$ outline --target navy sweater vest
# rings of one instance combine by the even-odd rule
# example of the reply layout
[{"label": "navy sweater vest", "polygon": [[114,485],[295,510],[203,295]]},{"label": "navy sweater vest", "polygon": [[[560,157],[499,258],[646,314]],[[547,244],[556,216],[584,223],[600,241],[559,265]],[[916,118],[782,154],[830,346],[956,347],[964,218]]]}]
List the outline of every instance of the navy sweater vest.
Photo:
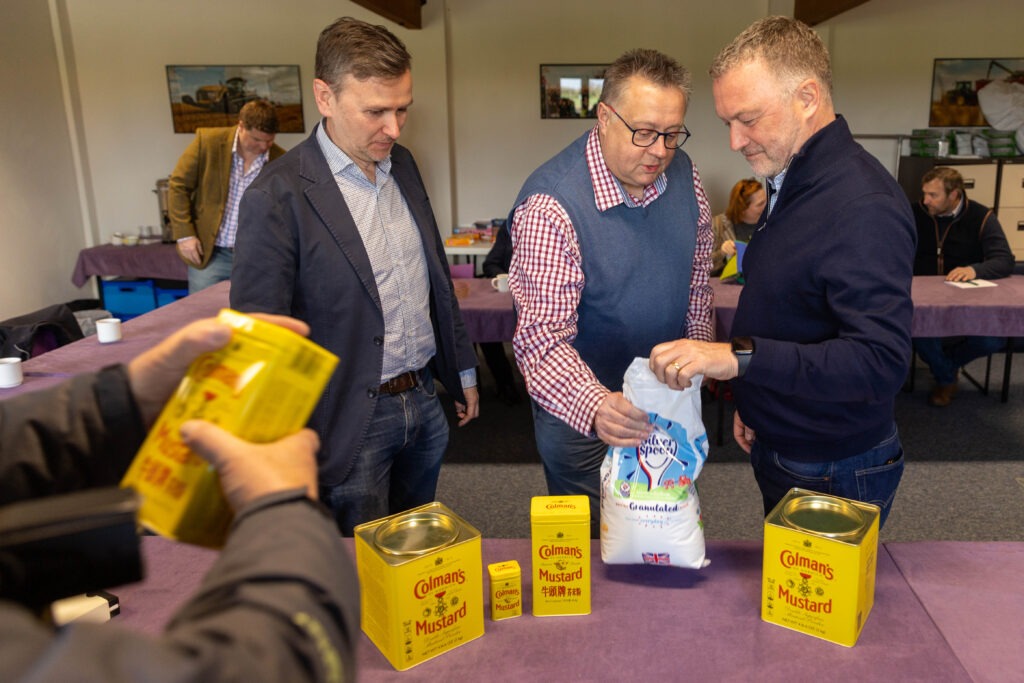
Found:
[{"label": "navy sweater vest", "polygon": [[572,344],[603,385],[614,391],[621,391],[624,371],[634,357],[647,357],[655,344],[684,337],[699,211],[692,181],[692,163],[686,154],[678,150],[666,171],[668,183],[664,194],[645,208],[630,208],[621,203],[603,212],[598,211],[585,153],[589,131],[530,175],[518,196],[508,222],[518,206],[535,193],[553,196],[570,216],[580,247],[585,282],[578,311],[578,335]]}]

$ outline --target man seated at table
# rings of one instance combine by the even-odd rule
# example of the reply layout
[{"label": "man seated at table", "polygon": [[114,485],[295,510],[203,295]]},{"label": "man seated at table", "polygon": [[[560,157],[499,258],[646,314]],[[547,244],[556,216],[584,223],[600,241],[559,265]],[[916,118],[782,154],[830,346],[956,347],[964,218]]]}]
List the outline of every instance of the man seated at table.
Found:
[{"label": "man seated at table", "polygon": [[[316,453],[320,441],[308,428],[271,444],[253,444],[240,440],[211,423],[193,419],[180,428],[185,443],[217,469],[224,492],[236,515],[227,543],[196,594],[177,613],[160,640],[109,625],[71,624],[56,633],[22,605],[0,599],[0,680],[181,681],[256,681],[355,680],[355,645],[359,636],[357,576],[329,514],[317,504]],[[212,319],[195,322],[129,363],[78,376],[61,385],[0,401],[0,505],[92,487],[116,485],[190,363],[199,355],[222,347],[231,340],[231,328]],[[268,320],[307,335],[309,326],[288,317],[264,316]]]},{"label": "man seated at table", "polygon": [[[947,281],[959,282],[1005,278],[1011,274],[1015,265],[1014,257],[998,219],[991,209],[967,198],[961,174],[953,168],[940,166],[931,169],[922,178],[922,201],[913,205],[918,237],[914,275],[944,275]],[[929,405],[944,407],[949,405],[957,392],[959,369],[974,359],[986,356],[1001,349],[1006,341],[1001,337],[966,336],[949,338],[917,338],[913,340],[915,350],[931,369],[936,382],[928,398]]]}]

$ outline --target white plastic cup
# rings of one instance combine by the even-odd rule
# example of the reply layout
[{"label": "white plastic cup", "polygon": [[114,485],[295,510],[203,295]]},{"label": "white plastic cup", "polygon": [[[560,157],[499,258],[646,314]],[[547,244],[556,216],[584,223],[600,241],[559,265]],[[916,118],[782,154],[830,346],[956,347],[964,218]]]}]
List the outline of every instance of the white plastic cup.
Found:
[{"label": "white plastic cup", "polygon": [[113,343],[122,340],[121,320],[117,318],[104,318],[95,321],[97,338],[100,343]]},{"label": "white plastic cup", "polygon": [[0,359],[0,388],[12,388],[21,385],[23,381],[23,374],[21,360],[19,357],[5,357]]},{"label": "white plastic cup", "polygon": [[491,286],[499,292],[508,292],[509,290],[508,274],[502,273],[491,280]]}]

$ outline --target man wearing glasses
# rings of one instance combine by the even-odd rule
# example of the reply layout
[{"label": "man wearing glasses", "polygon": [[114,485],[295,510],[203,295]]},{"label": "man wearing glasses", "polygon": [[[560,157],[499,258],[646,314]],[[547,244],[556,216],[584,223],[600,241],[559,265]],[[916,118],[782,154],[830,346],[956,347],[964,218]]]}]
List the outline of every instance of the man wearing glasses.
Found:
[{"label": "man wearing glasses", "polygon": [[651,49],[626,52],[607,69],[597,112],[597,125],[534,172],[525,182],[510,215],[513,250],[509,282],[519,317],[513,348],[532,400],[536,436],[550,495],[581,494],[590,496],[592,535],[597,536],[600,501],[600,467],[608,446],[637,446],[652,430],[646,413],[629,402],[622,393],[623,373],[634,357],[647,357],[655,344],[683,337],[706,341],[712,340],[712,295],[708,280],[712,242],[711,213],[698,173],[690,158],[679,150],[690,135],[683,123],[692,80],[688,71],[671,58]]}]

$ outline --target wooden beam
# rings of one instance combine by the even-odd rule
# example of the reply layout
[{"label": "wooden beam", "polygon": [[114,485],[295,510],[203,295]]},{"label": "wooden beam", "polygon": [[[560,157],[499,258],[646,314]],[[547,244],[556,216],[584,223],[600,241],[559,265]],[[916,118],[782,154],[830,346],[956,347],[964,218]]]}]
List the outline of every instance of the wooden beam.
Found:
[{"label": "wooden beam", "polygon": [[793,17],[811,26],[821,23],[859,5],[864,4],[869,0],[795,0]]},{"label": "wooden beam", "polygon": [[395,22],[407,29],[422,29],[421,7],[427,0],[351,0],[357,4],[385,18]]}]

